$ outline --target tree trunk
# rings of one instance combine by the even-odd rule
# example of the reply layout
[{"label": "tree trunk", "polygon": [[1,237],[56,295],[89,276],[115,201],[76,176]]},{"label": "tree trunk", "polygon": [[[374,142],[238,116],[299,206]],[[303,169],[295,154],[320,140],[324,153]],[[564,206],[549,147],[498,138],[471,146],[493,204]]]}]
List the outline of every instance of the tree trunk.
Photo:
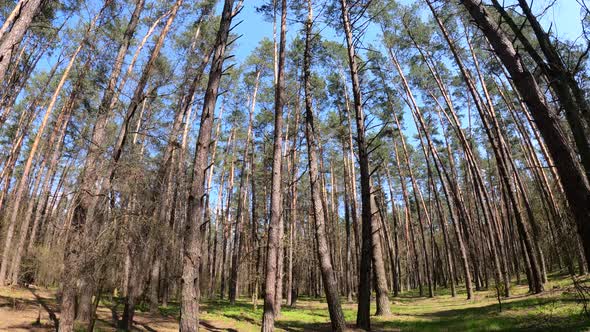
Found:
[{"label": "tree trunk", "polygon": [[[91,57],[89,57],[69,97],[56,121],[55,126],[50,136],[46,146],[47,152],[46,158],[49,158],[49,165],[45,177],[45,183],[49,183],[49,179],[53,177],[53,173],[60,155],[66,129],[68,125],[73,109],[77,107],[78,97],[85,75],[89,68],[91,63]],[[29,202],[29,206],[23,220],[21,227],[20,236],[14,256],[12,260],[9,276],[11,276],[11,284],[15,285],[18,283],[18,279],[20,272],[20,265],[27,237],[29,225],[32,217],[33,208],[39,201],[37,193],[37,188],[40,184],[43,173],[43,167],[41,167],[37,176],[35,187],[32,194],[36,197]],[[37,209],[40,210],[41,206],[37,206]],[[53,147],[53,153],[49,153]],[[44,183],[43,187],[47,186]]]},{"label": "tree trunk", "polygon": [[376,316],[387,316],[391,314],[389,299],[389,291],[387,285],[387,280],[383,255],[381,236],[381,227],[385,220],[382,220],[376,195],[373,190],[371,190],[372,194],[371,202],[372,216],[371,224],[372,246],[372,270],[374,275],[376,298]]},{"label": "tree trunk", "polygon": [[274,330],[274,325],[277,313],[276,311],[277,307],[276,298],[277,284],[282,281],[278,278],[280,276],[279,265],[279,257],[282,256],[281,249],[281,231],[283,227],[282,212],[282,188],[281,184],[282,172],[282,144],[283,110],[285,103],[285,85],[284,70],[286,47],[286,34],[287,0],[281,0],[281,16],[280,39],[278,62],[277,80],[275,88],[274,126],[273,151],[271,205],[271,209],[268,236],[266,267],[266,278],[264,298],[264,311],[262,321],[262,332],[269,332]]},{"label": "tree trunk", "polygon": [[343,331],[347,328],[340,302],[338,289],[332,264],[330,257],[330,250],[327,238],[321,192],[321,183],[319,175],[316,136],[317,134],[314,125],[313,104],[311,86],[311,51],[313,20],[312,2],[307,0],[308,14],[305,31],[304,74],[306,121],[306,130],[310,184],[315,230],[315,236],[318,243],[317,251],[326,295],[331,322],[331,327],[332,331]]},{"label": "tree trunk", "polygon": [[232,255],[232,261],[230,277],[229,294],[229,299],[231,304],[235,304],[237,293],[238,273],[240,262],[240,256],[242,248],[243,228],[242,221],[244,217],[243,214],[243,210],[245,209],[247,197],[247,191],[245,187],[247,184],[246,168],[249,151],[249,147],[252,133],[253,118],[256,102],[260,73],[260,71],[257,71],[251,101],[248,126],[245,142],[244,150],[242,155],[243,157],[240,175],[240,180],[238,200],[238,205],[236,213],[236,226],[234,240],[234,249]]},{"label": "tree trunk", "polygon": [[157,314],[159,313],[159,299],[158,294],[160,279],[160,267],[161,263],[160,260],[160,256],[156,253],[154,260],[151,267],[150,276],[150,280],[148,292],[149,298],[149,309],[150,313]]},{"label": "tree trunk", "polygon": [[372,216],[371,191],[369,161],[369,153],[365,135],[365,121],[362,106],[363,105],[361,91],[358,69],[348,5],[346,0],[340,0],[342,21],[347,43],[350,75],[352,80],[353,94],[357,133],[357,142],[359,154],[359,160],[361,184],[362,218],[362,240],[361,259],[359,273],[359,299],[357,315],[357,327],[370,330],[370,295],[371,285],[370,280],[371,250],[374,250],[372,240]]},{"label": "tree trunk", "polygon": [[[0,32],[0,82],[4,81],[5,74],[8,67],[11,62],[13,52],[18,49],[19,46],[33,19],[46,0],[20,0],[14,9],[4,23]],[[8,28],[12,21],[13,23],[9,31]]]},{"label": "tree trunk", "polygon": [[[401,281],[400,254],[398,230],[400,223],[397,210],[395,205],[396,205],[390,172],[389,168],[386,168],[386,178],[388,186],[390,197],[390,202],[392,210],[393,229],[394,247],[394,254],[392,267],[393,275],[393,296],[395,297],[399,296]],[[444,225],[442,230],[445,230]]]},{"label": "tree trunk", "polygon": [[199,132],[197,140],[191,180],[191,186],[188,198],[184,242],[181,294],[181,308],[180,331],[185,332],[198,331],[199,289],[200,237],[200,228],[203,221],[204,204],[203,204],[205,191],[204,180],[209,151],[213,121],[213,116],[221,78],[223,71],[223,63],[225,59],[225,51],[232,19],[234,15],[233,10],[233,0],[225,0],[220,24],[215,43],[209,78],[203,104]]},{"label": "tree trunk", "polygon": [[98,19],[102,14],[104,10],[111,0],[105,0],[104,5],[94,18],[86,30],[84,37],[71,56],[69,61],[46,109],[45,114],[39,126],[22,173],[14,198],[14,204],[10,216],[10,220],[2,256],[2,262],[0,266],[0,285],[4,285],[8,266],[8,252],[11,247],[14,234],[14,228],[16,224],[18,213],[31,168],[32,163],[36,156],[37,150],[50,116],[52,113],[58,98],[80,51],[87,42],[91,32],[92,32]]},{"label": "tree trunk", "polygon": [[587,262],[590,262],[590,226],[588,222],[590,218],[590,186],[579,164],[575,159],[573,151],[569,146],[557,117],[547,104],[543,94],[534,77],[526,68],[509,39],[491,17],[481,2],[474,0],[463,0],[463,4],[479,27],[487,38],[496,53],[508,71],[517,89],[521,95],[530,111],[543,137],[557,168],[568,202],[576,221],[578,232],[581,237]]}]

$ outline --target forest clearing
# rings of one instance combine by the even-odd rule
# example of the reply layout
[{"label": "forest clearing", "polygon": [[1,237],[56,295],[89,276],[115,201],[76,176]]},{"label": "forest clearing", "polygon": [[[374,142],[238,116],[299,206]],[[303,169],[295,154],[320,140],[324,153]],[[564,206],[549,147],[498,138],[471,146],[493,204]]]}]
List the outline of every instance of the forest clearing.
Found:
[{"label": "forest clearing", "polygon": [[[435,298],[420,297],[415,291],[392,300],[392,315],[384,317],[376,317],[373,323],[373,330],[379,331],[588,331],[590,324],[569,277],[561,275],[550,277],[547,291],[537,295],[527,294],[526,285],[514,286],[513,298],[503,301],[501,311],[495,295],[492,291],[478,292],[473,300],[451,297],[448,289],[441,290]],[[54,291],[41,289],[1,288],[0,293],[0,331],[54,331],[55,323],[49,316],[53,312],[59,320],[59,313]],[[259,331],[263,311],[260,306],[254,311],[251,299],[239,298],[234,305],[222,300],[205,300],[201,306],[200,320],[201,330],[218,332],[225,331]],[[327,304],[323,300],[306,297],[300,299],[291,307],[285,307],[276,323],[277,331],[331,331],[327,311]],[[179,303],[171,303],[166,307],[160,307],[158,314],[150,313],[146,304],[142,303],[133,321],[137,331],[178,331]],[[122,298],[117,299],[106,294],[98,307],[95,331],[117,331],[118,318],[122,313]],[[356,331],[353,327],[357,309],[354,304],[343,301],[343,311],[350,331]],[[464,294],[465,290],[460,288],[459,294]],[[78,330],[86,330],[83,325]],[[119,306],[114,305],[119,300]]]},{"label": "forest clearing", "polygon": [[48,331],[263,331],[585,331],[590,327],[590,0],[4,0],[0,2],[0,330]]}]

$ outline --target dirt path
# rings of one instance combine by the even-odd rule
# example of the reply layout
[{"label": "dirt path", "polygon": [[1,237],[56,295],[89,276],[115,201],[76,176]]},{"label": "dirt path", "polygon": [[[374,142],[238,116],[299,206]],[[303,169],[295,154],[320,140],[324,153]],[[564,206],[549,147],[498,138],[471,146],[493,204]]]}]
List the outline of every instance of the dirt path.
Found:
[{"label": "dirt path", "polygon": [[[31,288],[0,287],[0,331],[29,332],[38,332],[55,331],[55,325],[59,318],[59,309],[55,301],[55,292],[50,290]],[[173,317],[136,312],[134,322],[134,331],[163,332],[173,332],[178,331],[178,321]],[[116,331],[112,310],[108,308],[100,306],[97,311],[96,329],[102,331]],[[203,320],[200,328],[205,331],[217,332],[226,331],[235,332],[230,322]]]},{"label": "dirt path", "polygon": [[43,290],[31,288],[20,288],[2,287],[0,290],[0,331],[53,331],[56,318],[55,312],[54,295],[50,292]]}]

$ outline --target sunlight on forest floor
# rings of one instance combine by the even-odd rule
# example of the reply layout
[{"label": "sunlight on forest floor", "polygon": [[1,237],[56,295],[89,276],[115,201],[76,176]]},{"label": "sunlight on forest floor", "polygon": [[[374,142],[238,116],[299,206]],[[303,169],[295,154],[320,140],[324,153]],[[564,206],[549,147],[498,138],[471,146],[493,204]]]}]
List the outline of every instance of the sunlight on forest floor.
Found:
[{"label": "sunlight on forest floor", "polygon": [[[512,298],[503,300],[501,313],[494,291],[478,291],[474,300],[467,301],[461,288],[456,299],[450,296],[447,289],[439,289],[435,298],[419,298],[416,292],[405,293],[400,297],[392,299],[392,317],[372,317],[372,326],[375,331],[503,331],[511,330],[578,331],[590,330],[590,320],[582,313],[583,307],[577,302],[571,278],[562,276],[552,276],[544,293],[537,295],[527,295],[527,285],[512,286]],[[0,331],[54,331],[51,312],[58,316],[54,290],[0,287]],[[204,331],[259,331],[262,312],[262,301],[259,301],[257,310],[253,310],[250,300],[243,297],[234,306],[223,300],[205,301],[201,307],[201,324]],[[300,298],[293,308],[283,306],[281,316],[276,325],[280,331],[330,331],[329,318],[326,304],[322,299]],[[143,304],[139,305],[135,318],[135,325],[138,331],[177,331],[179,310],[177,302],[165,307],[161,307],[159,315],[149,314]],[[121,317],[123,305],[114,306],[106,298],[99,307],[95,331],[116,331],[113,317]],[[346,320],[352,327],[355,321],[356,305],[351,303],[343,303]]]}]

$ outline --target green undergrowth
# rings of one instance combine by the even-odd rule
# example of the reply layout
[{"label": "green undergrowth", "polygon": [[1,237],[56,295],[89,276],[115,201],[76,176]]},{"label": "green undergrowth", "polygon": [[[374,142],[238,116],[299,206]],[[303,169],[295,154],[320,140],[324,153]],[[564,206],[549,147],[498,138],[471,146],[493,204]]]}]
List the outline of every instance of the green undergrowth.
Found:
[{"label": "green undergrowth", "polygon": [[[590,319],[583,314],[582,306],[578,301],[570,277],[554,274],[546,285],[546,290],[543,294],[532,295],[527,293],[528,289],[526,285],[511,285],[511,298],[503,299],[501,312],[494,290],[476,291],[473,299],[467,301],[465,288],[458,288],[457,297],[453,298],[448,289],[437,289],[434,298],[420,297],[417,290],[403,293],[398,297],[391,299],[392,315],[387,317],[372,317],[373,329],[379,331],[571,331],[590,331]],[[260,300],[257,309],[254,309],[250,299],[241,298],[234,304],[230,304],[228,300],[204,300],[201,306],[201,319],[204,325],[210,324],[214,326],[221,324],[226,327],[232,327],[228,331],[259,331],[264,304]],[[275,327],[283,331],[330,331],[329,316],[326,303],[323,299],[300,297],[293,307],[283,306]],[[347,323],[350,327],[354,326],[356,315],[356,304],[348,303],[343,298],[343,309]],[[169,306],[159,308],[163,316],[179,318],[179,303],[172,302]],[[138,310],[148,310],[145,306],[140,305]]]},{"label": "green undergrowth", "polygon": [[[405,292],[390,300],[392,315],[385,317],[372,317],[372,326],[375,331],[590,331],[590,320],[584,313],[571,277],[552,273],[545,285],[545,292],[538,294],[529,294],[527,285],[513,283],[510,288],[511,298],[502,299],[501,311],[496,296],[495,289],[476,291],[473,299],[467,301],[465,288],[457,288],[458,295],[453,298],[448,289],[436,289],[434,298],[421,297],[417,290]],[[259,331],[264,302],[260,299],[255,310],[249,298],[241,298],[233,305],[228,300],[214,299],[203,299],[200,308],[200,319],[205,331]],[[330,318],[324,298],[300,297],[292,308],[283,304],[280,316],[276,322],[277,330],[294,332],[313,331],[330,331]],[[40,290],[4,287],[0,289],[0,301],[6,309],[16,313],[20,310],[38,310],[37,302],[40,298],[49,310],[59,310],[54,290]],[[140,300],[136,308],[136,318],[143,326],[155,331],[176,331],[180,312],[179,303],[172,301],[165,307],[161,306],[156,314],[149,313],[149,306]],[[94,331],[116,331],[113,321],[123,315],[123,298],[104,295],[100,300],[100,314]],[[348,327],[354,327],[357,305],[342,298],[342,304]],[[580,280],[590,283],[590,276]],[[79,325],[78,330],[85,330],[86,326]],[[375,312],[374,306],[370,311]]]}]

